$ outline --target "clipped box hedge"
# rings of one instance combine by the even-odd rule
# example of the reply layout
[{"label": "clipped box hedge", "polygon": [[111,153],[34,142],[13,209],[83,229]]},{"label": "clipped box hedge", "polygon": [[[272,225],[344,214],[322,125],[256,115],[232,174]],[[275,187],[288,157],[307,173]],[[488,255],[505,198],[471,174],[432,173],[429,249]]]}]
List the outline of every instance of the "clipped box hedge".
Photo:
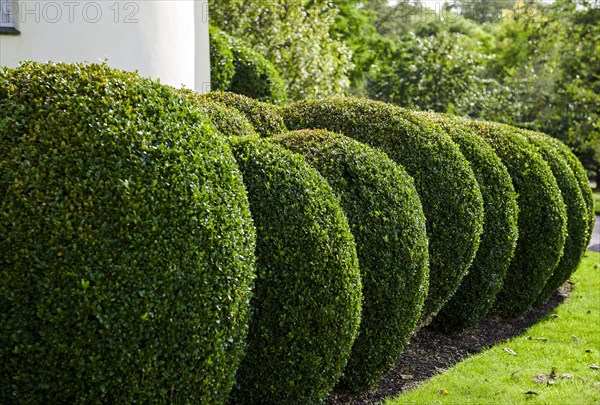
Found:
[{"label": "clipped box hedge", "polygon": [[578,158],[570,149],[570,148],[559,140],[546,134],[537,133],[538,136],[543,137],[544,142],[552,145],[566,161],[575,176],[585,202],[585,207],[587,214],[587,232],[588,236],[586,245],[590,244],[595,221],[594,204],[592,190],[589,184],[586,170]]},{"label": "clipped box hedge", "polygon": [[480,188],[484,203],[484,226],[479,247],[472,265],[455,294],[438,314],[431,325],[437,329],[447,332],[461,331],[477,324],[487,313],[495,301],[496,296],[502,287],[506,273],[515,251],[518,234],[518,213],[517,196],[509,173],[491,147],[482,139],[453,117],[429,112],[414,113],[419,118],[440,124],[458,146],[471,165]]},{"label": "clipped box hedge", "polygon": [[216,27],[210,25],[209,30],[211,80],[211,91],[226,91],[230,88],[232,80],[235,74],[234,56],[231,50],[230,42],[229,38]]},{"label": "clipped box hedge", "polygon": [[363,287],[362,317],[359,332],[339,386],[354,391],[367,389],[377,382],[397,361],[415,328],[427,293],[428,281],[428,244],[422,207],[411,177],[383,153],[347,137],[320,130],[304,130],[283,135],[273,139],[288,149],[299,154],[326,179],[339,198],[355,238]]},{"label": "clipped box hedge", "polygon": [[223,136],[228,139],[235,137],[258,137],[253,125],[242,112],[237,109],[230,107],[223,103],[211,100],[211,99],[187,89],[174,89],[174,91],[191,101],[210,121],[213,125],[216,131]]},{"label": "clipped box hedge", "polygon": [[237,373],[237,382],[233,392],[232,403],[315,403],[323,401],[337,382],[346,363],[358,331],[361,307],[361,282],[354,239],[345,216],[331,188],[319,173],[305,162],[302,157],[266,140],[256,139],[232,139],[232,147],[243,176],[257,233],[257,276],[251,303],[252,313],[248,338],[247,354]]},{"label": "clipped box hedge", "polygon": [[217,62],[211,64],[211,85],[215,82],[214,91],[228,91],[243,95],[265,102],[280,104],[287,101],[287,95],[284,83],[274,65],[243,40],[229,35],[212,26],[210,30],[211,54],[211,61]]},{"label": "clipped box hedge", "polygon": [[207,119],[189,103],[158,83],[100,65],[79,65],[26,63],[15,69],[2,69],[0,76],[0,320],[0,403],[192,403],[226,403],[243,352],[253,271],[255,235],[242,179],[229,147],[215,134]]},{"label": "clipped box hedge", "polygon": [[227,138],[238,137],[259,137],[251,123],[242,113],[235,109],[228,107],[224,104],[208,100],[204,100],[197,104],[200,111],[204,113],[213,125],[217,132]]},{"label": "clipped box hedge", "polygon": [[241,95],[233,93],[217,92],[210,92],[198,97],[204,98],[210,101],[221,103],[242,113],[250,122],[258,134],[263,137],[270,137],[287,131],[287,129],[277,107],[273,105],[266,103]]},{"label": "clipped box hedge", "polygon": [[547,281],[553,273],[562,255],[566,236],[566,209],[556,180],[550,168],[533,146],[515,132],[514,128],[504,125],[463,119],[464,123],[490,144],[510,173],[514,187],[518,195],[517,202],[519,206],[519,236],[514,258],[511,262],[503,287],[497,296],[495,308],[505,316],[514,317],[522,315],[534,304]]},{"label": "clipped box hedge", "polygon": [[350,137],[383,151],[393,160],[401,165],[414,179],[427,221],[427,232],[429,239],[430,273],[430,287],[423,311],[422,323],[426,324],[442,307],[455,292],[472,262],[478,247],[483,226],[483,203],[478,184],[468,162],[448,136],[435,126],[415,118],[409,111],[379,102],[349,98],[334,98],[322,100],[305,101],[288,105],[281,109],[286,124],[289,129],[327,129]]},{"label": "clipped box hedge", "polygon": [[588,216],[586,203],[574,173],[559,151],[552,144],[547,142],[546,138],[536,133],[515,128],[515,132],[525,137],[528,142],[535,146],[542,157],[549,165],[556,180],[566,206],[567,220],[567,236],[565,242],[563,254],[551,277],[547,281],[537,300],[538,304],[546,302],[557,289],[564,284],[578,267],[588,245]]}]

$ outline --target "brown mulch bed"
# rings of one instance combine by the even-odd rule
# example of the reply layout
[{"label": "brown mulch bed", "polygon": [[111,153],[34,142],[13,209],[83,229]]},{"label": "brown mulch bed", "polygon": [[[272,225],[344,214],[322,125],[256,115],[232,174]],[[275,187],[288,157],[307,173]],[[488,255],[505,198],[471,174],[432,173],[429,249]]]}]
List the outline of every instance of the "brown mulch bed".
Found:
[{"label": "brown mulch bed", "polygon": [[351,394],[340,392],[334,392],[327,400],[328,405],[349,404],[376,404],[387,398],[395,397],[412,388],[436,374],[442,372],[468,357],[494,345],[498,342],[504,341],[522,334],[531,326],[539,321],[566,299],[571,294],[572,284],[567,283],[555,293],[547,303],[531,310],[522,317],[515,319],[504,319],[494,316],[489,316],[474,328],[459,334],[444,334],[426,327],[422,329],[413,337],[393,370],[382,380],[377,388],[363,394]]}]

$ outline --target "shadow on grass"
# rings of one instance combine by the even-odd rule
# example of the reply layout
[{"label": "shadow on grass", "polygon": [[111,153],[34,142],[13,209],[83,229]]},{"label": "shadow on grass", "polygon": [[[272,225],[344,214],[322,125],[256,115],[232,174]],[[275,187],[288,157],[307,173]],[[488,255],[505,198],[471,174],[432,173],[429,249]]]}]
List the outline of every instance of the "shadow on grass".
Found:
[{"label": "shadow on grass", "polygon": [[452,334],[444,334],[427,327],[420,330],[411,340],[404,353],[395,366],[381,382],[377,388],[369,392],[355,395],[335,391],[326,402],[331,405],[344,404],[375,404],[387,398],[395,397],[437,374],[442,372],[471,355],[481,352],[497,343],[521,335],[530,327],[546,317],[570,295],[572,285],[566,282],[545,304],[532,309],[522,317],[514,319],[503,319],[496,316],[489,316],[475,327],[462,333]]}]

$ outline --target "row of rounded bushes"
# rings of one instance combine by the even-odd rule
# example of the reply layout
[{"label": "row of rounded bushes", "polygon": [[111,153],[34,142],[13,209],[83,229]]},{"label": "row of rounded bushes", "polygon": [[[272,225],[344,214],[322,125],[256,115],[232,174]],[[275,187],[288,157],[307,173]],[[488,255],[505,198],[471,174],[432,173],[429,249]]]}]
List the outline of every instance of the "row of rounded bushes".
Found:
[{"label": "row of rounded bushes", "polygon": [[415,113],[418,117],[440,125],[458,146],[469,162],[482,195],[484,207],[484,228],[478,250],[472,264],[456,292],[437,315],[433,323],[436,328],[445,331],[460,330],[475,324],[484,317],[494,302],[496,296],[502,287],[516,246],[518,235],[517,221],[519,210],[515,192],[509,172],[489,144],[475,133],[467,129],[453,117],[432,113]]},{"label": "row of rounded bushes", "polygon": [[0,339],[0,401],[4,403],[75,402],[313,403],[323,401],[333,389],[360,391],[373,386],[394,365],[413,333],[424,324],[450,333],[473,326],[491,311],[514,318],[547,299],[574,272],[588,243],[594,220],[590,192],[582,166],[564,144],[544,135],[502,125],[431,113],[413,112],[374,101],[339,98],[297,103],[279,107],[232,93],[197,94],[172,88],[100,65],[29,64],[3,70],[0,79]]}]

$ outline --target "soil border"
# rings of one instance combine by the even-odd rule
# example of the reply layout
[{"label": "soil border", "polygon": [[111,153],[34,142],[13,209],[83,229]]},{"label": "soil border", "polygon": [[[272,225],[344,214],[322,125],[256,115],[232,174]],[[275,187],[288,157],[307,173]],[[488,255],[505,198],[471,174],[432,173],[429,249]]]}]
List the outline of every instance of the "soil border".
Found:
[{"label": "soil border", "polygon": [[428,327],[422,329],[414,335],[396,365],[380,383],[376,389],[360,394],[352,394],[341,392],[334,392],[325,402],[330,405],[351,404],[349,405],[377,404],[386,399],[395,397],[415,387],[435,375],[444,371],[470,356],[491,347],[495,344],[523,334],[530,327],[544,318],[571,295],[573,285],[568,281],[544,304],[532,309],[522,317],[514,319],[504,319],[494,315],[486,317],[483,321],[473,328],[462,333],[450,334],[444,334]]}]

